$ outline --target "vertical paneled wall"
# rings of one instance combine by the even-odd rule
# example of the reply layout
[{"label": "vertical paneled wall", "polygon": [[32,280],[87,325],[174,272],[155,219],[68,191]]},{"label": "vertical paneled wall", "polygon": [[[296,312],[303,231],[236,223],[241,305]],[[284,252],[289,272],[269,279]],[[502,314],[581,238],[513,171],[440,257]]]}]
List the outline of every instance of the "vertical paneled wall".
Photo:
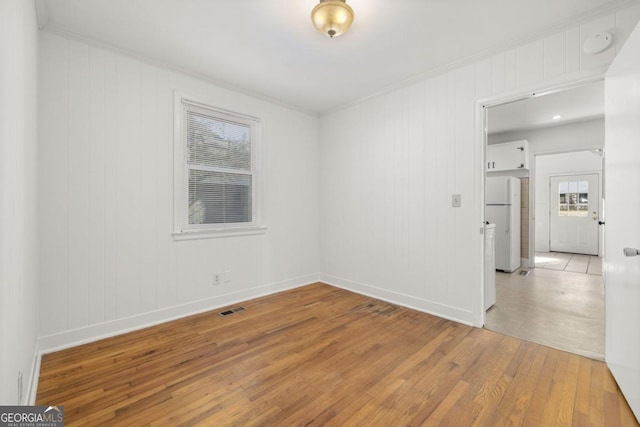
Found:
[{"label": "vertical paneled wall", "polygon": [[[321,269],[324,281],[468,323],[481,324],[482,218],[482,150],[477,101],[547,88],[602,74],[640,17],[638,5],[569,28],[548,37],[494,55],[484,60],[376,97],[321,117]],[[609,31],[614,35],[615,45],[598,55],[585,55],[580,47],[586,38],[600,31]],[[451,203],[452,194],[461,194],[462,206],[454,208]]]},{"label": "vertical paneled wall", "polygon": [[[18,0],[1,0],[0,5],[0,405],[26,404],[29,391],[30,378],[34,365],[38,326],[38,279],[37,244],[38,238],[36,177],[38,173],[37,160],[37,56],[38,46],[37,27],[34,2]],[[22,372],[22,382],[18,374]]]},{"label": "vertical paneled wall", "polygon": [[[47,32],[41,33],[40,82],[40,172],[41,300],[42,314],[40,328],[44,350],[123,330],[318,280],[318,119],[313,117],[230,91],[203,81]],[[262,235],[182,241],[173,241],[173,131],[175,90],[224,109],[262,118],[263,214],[268,231]],[[213,272],[227,272],[228,283],[212,287]]]}]

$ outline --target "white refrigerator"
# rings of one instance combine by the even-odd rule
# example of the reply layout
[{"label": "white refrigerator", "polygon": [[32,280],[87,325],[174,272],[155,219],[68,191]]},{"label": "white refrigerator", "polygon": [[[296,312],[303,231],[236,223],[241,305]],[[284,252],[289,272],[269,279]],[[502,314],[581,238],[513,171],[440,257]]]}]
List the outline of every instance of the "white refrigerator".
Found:
[{"label": "white refrigerator", "polygon": [[520,213],[521,205],[520,180],[515,177],[507,176],[503,177],[488,177],[486,181],[485,202],[485,220],[495,225],[495,269],[507,272],[512,272],[518,269],[521,263],[520,250]]}]

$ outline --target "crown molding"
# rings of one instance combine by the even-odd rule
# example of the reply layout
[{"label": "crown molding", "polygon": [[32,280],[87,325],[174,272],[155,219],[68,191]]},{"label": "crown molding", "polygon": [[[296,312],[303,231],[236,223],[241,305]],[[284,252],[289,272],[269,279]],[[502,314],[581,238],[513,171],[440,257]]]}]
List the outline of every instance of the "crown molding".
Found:
[{"label": "crown molding", "polygon": [[[290,110],[313,117],[319,117],[319,113],[296,105],[290,104],[278,99],[267,96],[257,91],[252,91],[224,81],[216,79],[201,73],[170,63],[158,60],[142,54],[107,43],[97,39],[73,32],[48,21],[45,26],[40,28],[42,31],[72,40],[128,58],[153,66],[201,80],[227,90]],[[35,0],[39,2],[45,0]]]},{"label": "crown molding", "polygon": [[615,13],[634,5],[640,4],[640,0],[619,0],[600,7],[596,8],[561,23],[549,26],[523,37],[512,39],[500,45],[457,60],[440,67],[435,68],[408,78],[385,87],[368,95],[321,112],[320,116],[355,106],[373,98],[395,91],[463,67],[468,66],[491,57],[495,55],[545,38],[578,25],[586,23],[611,13]]},{"label": "crown molding", "polygon": [[415,75],[391,84],[362,97],[318,111],[306,109],[263,94],[258,91],[248,90],[228,82],[213,78],[205,74],[193,71],[175,64],[157,60],[134,51],[129,50],[80,34],[69,31],[51,22],[46,4],[47,0],[34,0],[36,5],[38,26],[42,30],[68,38],[152,65],[196,78],[226,89],[270,103],[288,109],[312,116],[317,117],[337,111],[343,110],[379,96],[475,63],[506,51],[544,38],[577,25],[585,23],[611,13],[615,13],[633,5],[639,4],[640,0],[617,0],[583,13],[563,22],[546,27],[523,37],[515,38],[501,44],[447,64]]}]

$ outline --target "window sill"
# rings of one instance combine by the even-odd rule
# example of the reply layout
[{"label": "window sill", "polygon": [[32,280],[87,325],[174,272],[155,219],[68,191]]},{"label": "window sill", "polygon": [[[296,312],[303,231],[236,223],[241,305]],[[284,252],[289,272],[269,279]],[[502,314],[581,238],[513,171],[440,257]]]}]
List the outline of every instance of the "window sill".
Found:
[{"label": "window sill", "polygon": [[266,234],[267,228],[263,226],[255,226],[253,227],[243,227],[220,229],[213,229],[187,230],[180,232],[175,232],[172,234],[174,241],[216,238],[242,236]]}]

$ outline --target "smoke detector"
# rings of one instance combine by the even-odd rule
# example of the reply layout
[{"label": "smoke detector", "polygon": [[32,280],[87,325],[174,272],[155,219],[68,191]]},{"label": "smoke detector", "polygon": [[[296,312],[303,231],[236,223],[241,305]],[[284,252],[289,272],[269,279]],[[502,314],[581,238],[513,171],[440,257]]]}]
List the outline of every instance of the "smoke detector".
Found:
[{"label": "smoke detector", "polygon": [[608,32],[601,32],[591,36],[584,41],[582,48],[584,53],[590,55],[597,54],[605,50],[611,46],[613,39],[613,35]]}]

